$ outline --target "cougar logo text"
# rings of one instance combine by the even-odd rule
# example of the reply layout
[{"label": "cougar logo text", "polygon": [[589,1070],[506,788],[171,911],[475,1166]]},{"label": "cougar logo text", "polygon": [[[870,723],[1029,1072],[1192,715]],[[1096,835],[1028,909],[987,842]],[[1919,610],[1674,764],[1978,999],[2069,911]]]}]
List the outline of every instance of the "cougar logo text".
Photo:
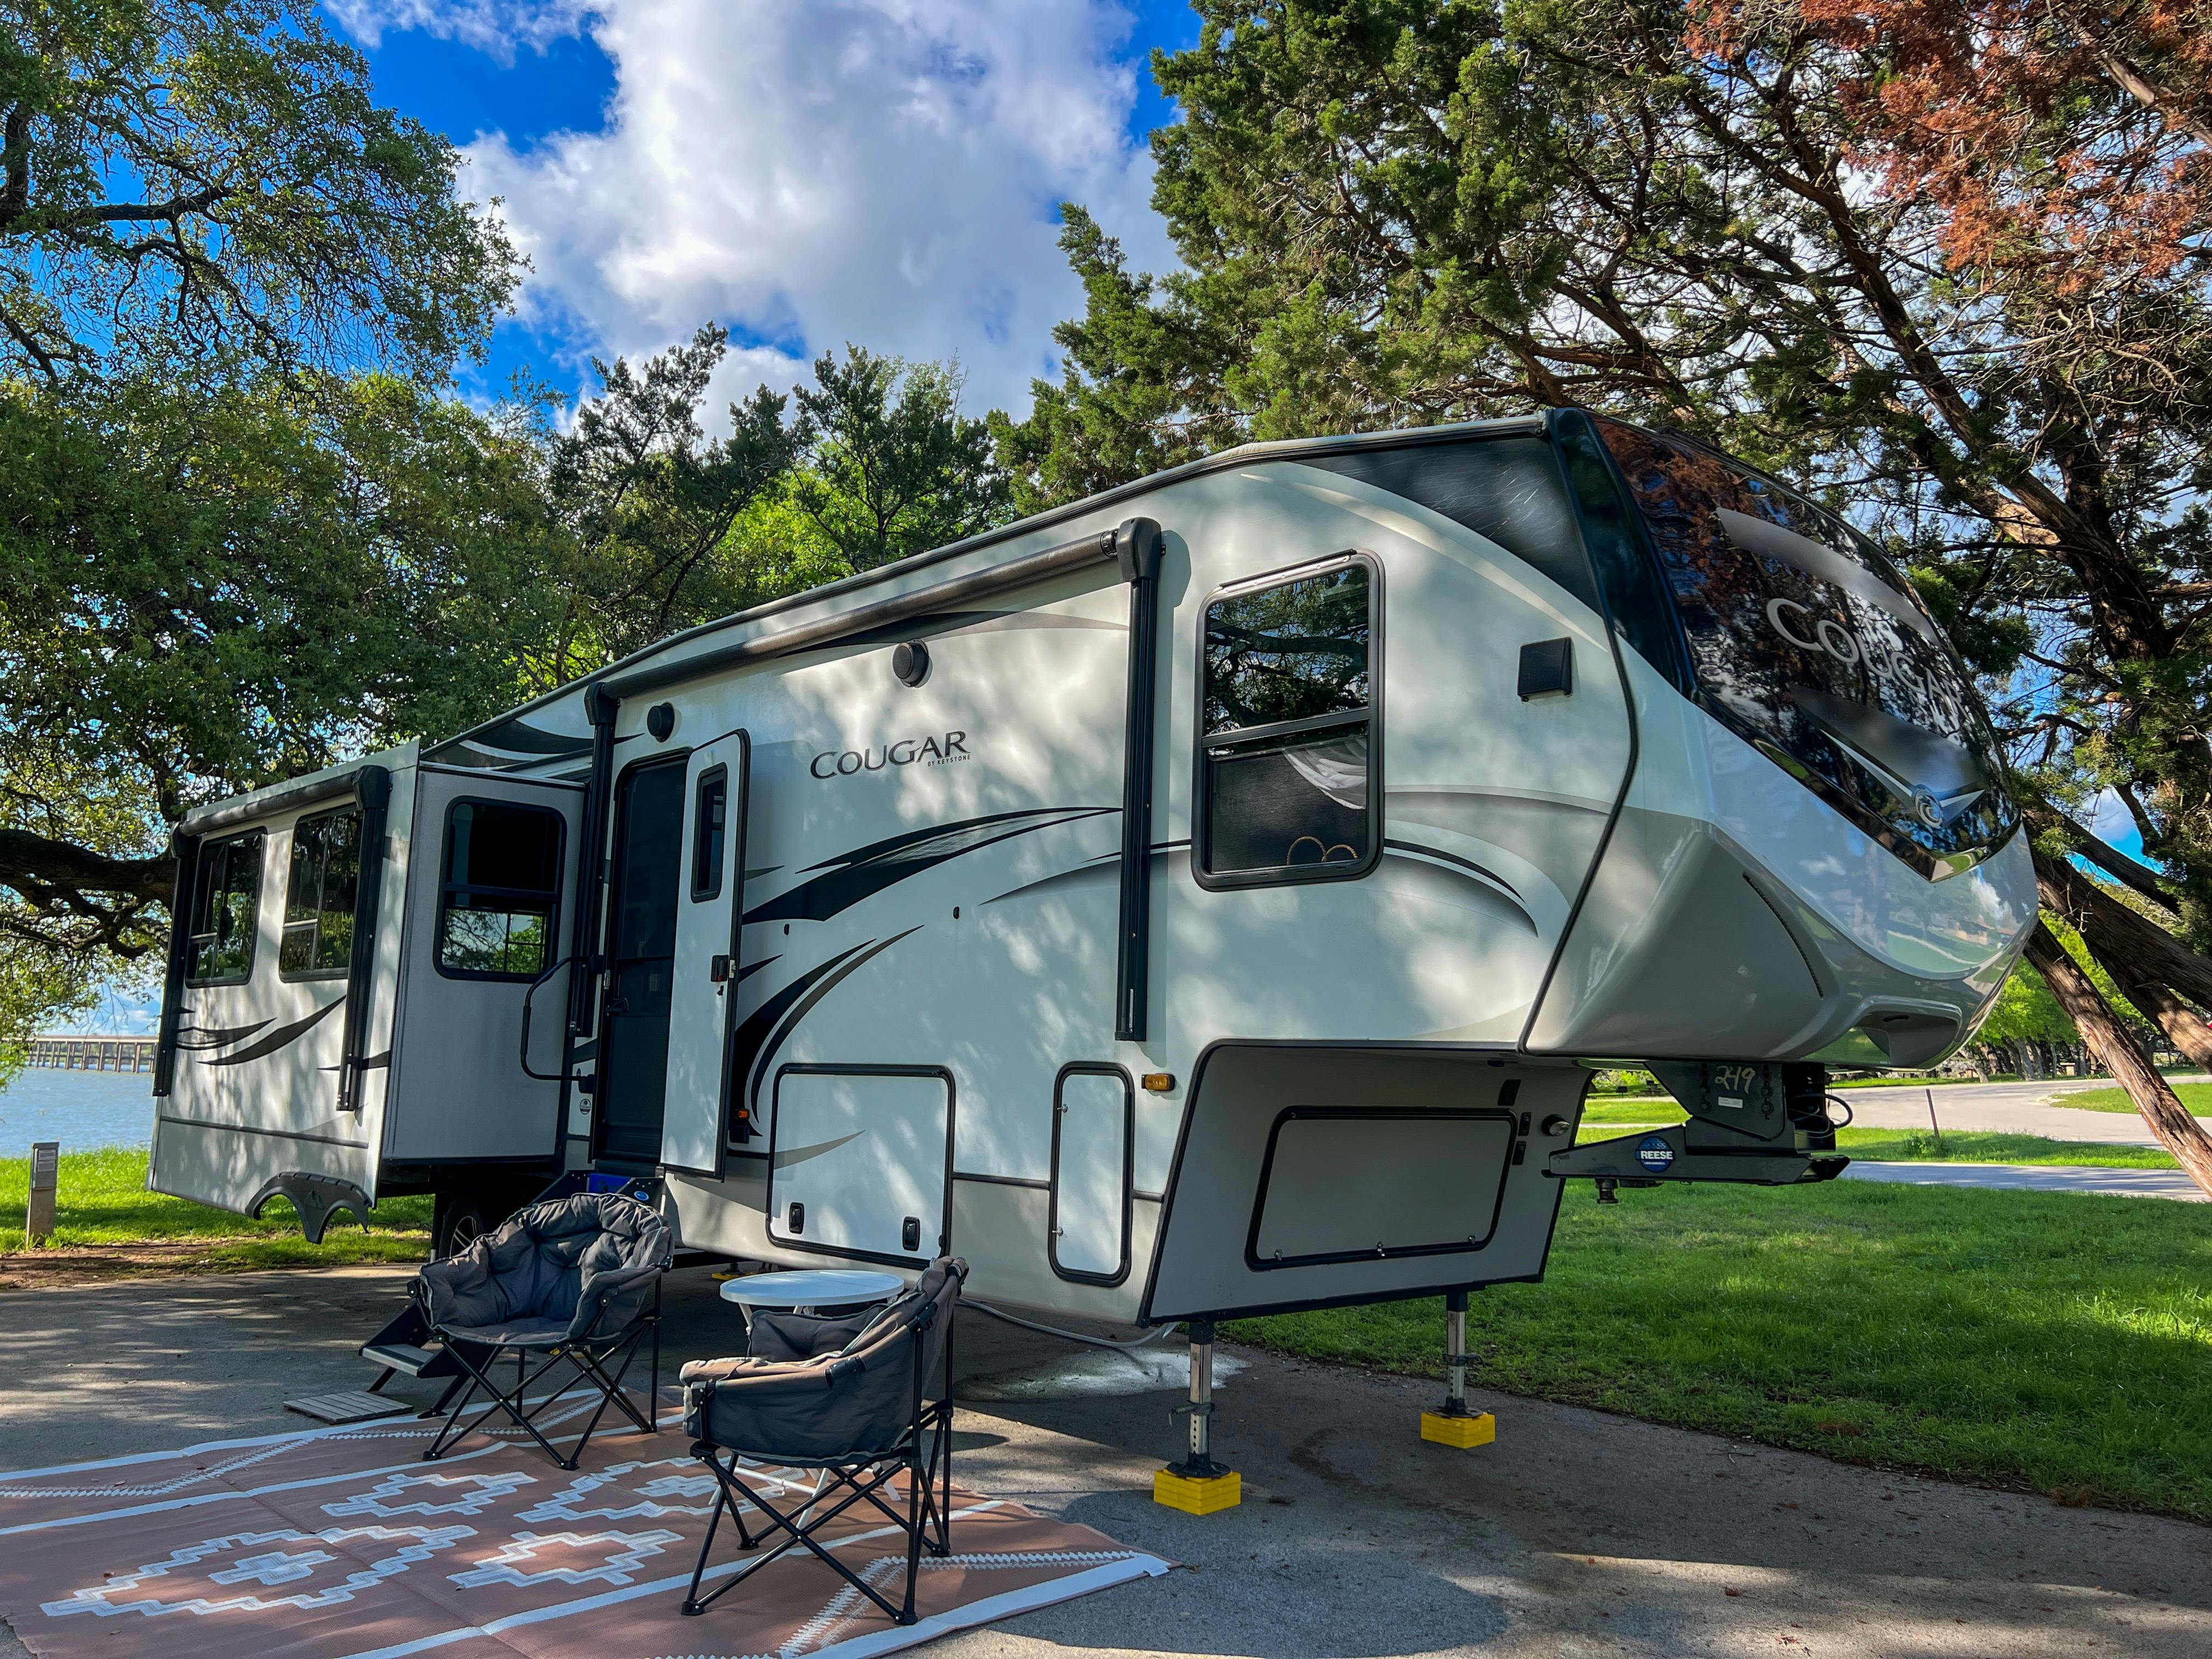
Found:
[{"label": "cougar logo text", "polygon": [[825,751],[811,758],[809,769],[813,778],[824,779],[919,763],[934,765],[970,758],[966,746],[968,735],[965,732],[951,732],[939,735],[896,740],[881,747],[869,747],[860,750]]}]

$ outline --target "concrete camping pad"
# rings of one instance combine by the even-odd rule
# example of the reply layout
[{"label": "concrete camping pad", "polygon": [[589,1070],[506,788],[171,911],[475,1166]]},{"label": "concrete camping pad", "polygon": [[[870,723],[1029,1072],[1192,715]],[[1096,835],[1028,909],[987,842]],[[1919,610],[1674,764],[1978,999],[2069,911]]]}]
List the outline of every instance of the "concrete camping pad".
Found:
[{"label": "concrete camping pad", "polygon": [[[1152,1504],[1150,1478],[1182,1433],[1170,1413],[1182,1392],[1172,1346],[1115,1370],[1105,1355],[967,1314],[960,1319],[955,1475],[963,1486],[1102,1534],[1179,1569],[945,1637],[927,1650],[949,1659],[1103,1659],[1121,1652],[1320,1659],[1466,1654],[1492,1659],[1811,1653],[1823,1659],[1972,1659],[2114,1653],[2136,1659],[2197,1659],[2212,1650],[2212,1528],[1850,1464],[1477,1389],[1476,1404],[1498,1415],[1498,1443],[1466,1452],[1422,1443],[1415,1422],[1438,1385],[1224,1347],[1244,1366],[1222,1381],[1214,1443],[1244,1475],[1244,1505],[1201,1520]],[[273,1432],[300,1424],[283,1410],[287,1397],[362,1386],[374,1376],[353,1351],[403,1297],[405,1270],[362,1268],[133,1281],[0,1295],[0,1465],[52,1464]],[[738,1321],[703,1270],[668,1279],[665,1364],[742,1348]],[[733,1652],[707,1642],[711,1617],[682,1621],[690,1644],[605,1654]],[[0,1659],[21,1653],[0,1624]],[[623,1461],[624,1440],[607,1440],[606,1462]]]}]

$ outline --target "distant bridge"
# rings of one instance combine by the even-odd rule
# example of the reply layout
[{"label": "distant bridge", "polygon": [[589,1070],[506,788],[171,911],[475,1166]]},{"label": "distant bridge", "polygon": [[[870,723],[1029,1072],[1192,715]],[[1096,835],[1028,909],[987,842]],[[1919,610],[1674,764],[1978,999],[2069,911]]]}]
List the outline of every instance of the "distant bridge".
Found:
[{"label": "distant bridge", "polygon": [[152,1036],[91,1035],[44,1034],[33,1036],[29,1043],[28,1065],[43,1067],[129,1072],[152,1071],[157,1041]]}]

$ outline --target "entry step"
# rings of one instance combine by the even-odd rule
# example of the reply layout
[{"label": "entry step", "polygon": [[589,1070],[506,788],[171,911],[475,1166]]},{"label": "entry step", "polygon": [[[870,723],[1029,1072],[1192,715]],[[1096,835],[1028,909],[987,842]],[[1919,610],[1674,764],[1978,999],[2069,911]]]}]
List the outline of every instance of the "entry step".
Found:
[{"label": "entry step", "polygon": [[285,1401],[285,1408],[328,1424],[341,1425],[408,1414],[413,1408],[408,1405],[365,1390],[353,1390],[311,1396]]},{"label": "entry step", "polygon": [[360,1351],[362,1358],[410,1376],[421,1376],[434,1363],[445,1358],[442,1348],[435,1349],[394,1342],[365,1345]]}]

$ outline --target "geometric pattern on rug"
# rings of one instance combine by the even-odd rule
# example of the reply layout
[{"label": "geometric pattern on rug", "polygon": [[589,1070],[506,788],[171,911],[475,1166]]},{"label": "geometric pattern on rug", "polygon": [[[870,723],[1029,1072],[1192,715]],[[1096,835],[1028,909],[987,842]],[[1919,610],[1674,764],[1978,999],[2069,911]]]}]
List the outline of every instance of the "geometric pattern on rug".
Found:
[{"label": "geometric pattern on rug", "polygon": [[[58,1468],[0,1474],[0,1613],[39,1659],[390,1659],[434,1652],[447,1659],[647,1659],[669,1654],[858,1659],[1168,1569],[1166,1563],[1083,1528],[954,1486],[951,1556],[924,1559],[916,1591],[921,1622],[901,1629],[824,1565],[798,1552],[781,1559],[696,1620],[678,1613],[714,1499],[714,1480],[688,1451],[672,1396],[653,1435],[599,1432],[579,1472],[556,1470],[514,1431],[474,1433],[433,1466],[420,1460],[437,1425],[408,1420],[320,1428]],[[823,1542],[871,1584],[890,1592],[904,1571],[903,1538],[878,1516],[848,1512],[823,1533]],[[813,1473],[748,1467],[748,1478],[785,1499],[803,1504],[817,1487]],[[595,1396],[580,1393],[552,1401],[538,1419],[551,1431],[588,1414]],[[707,1588],[750,1558],[719,1545]],[[885,1495],[902,1505],[902,1482]]]}]

